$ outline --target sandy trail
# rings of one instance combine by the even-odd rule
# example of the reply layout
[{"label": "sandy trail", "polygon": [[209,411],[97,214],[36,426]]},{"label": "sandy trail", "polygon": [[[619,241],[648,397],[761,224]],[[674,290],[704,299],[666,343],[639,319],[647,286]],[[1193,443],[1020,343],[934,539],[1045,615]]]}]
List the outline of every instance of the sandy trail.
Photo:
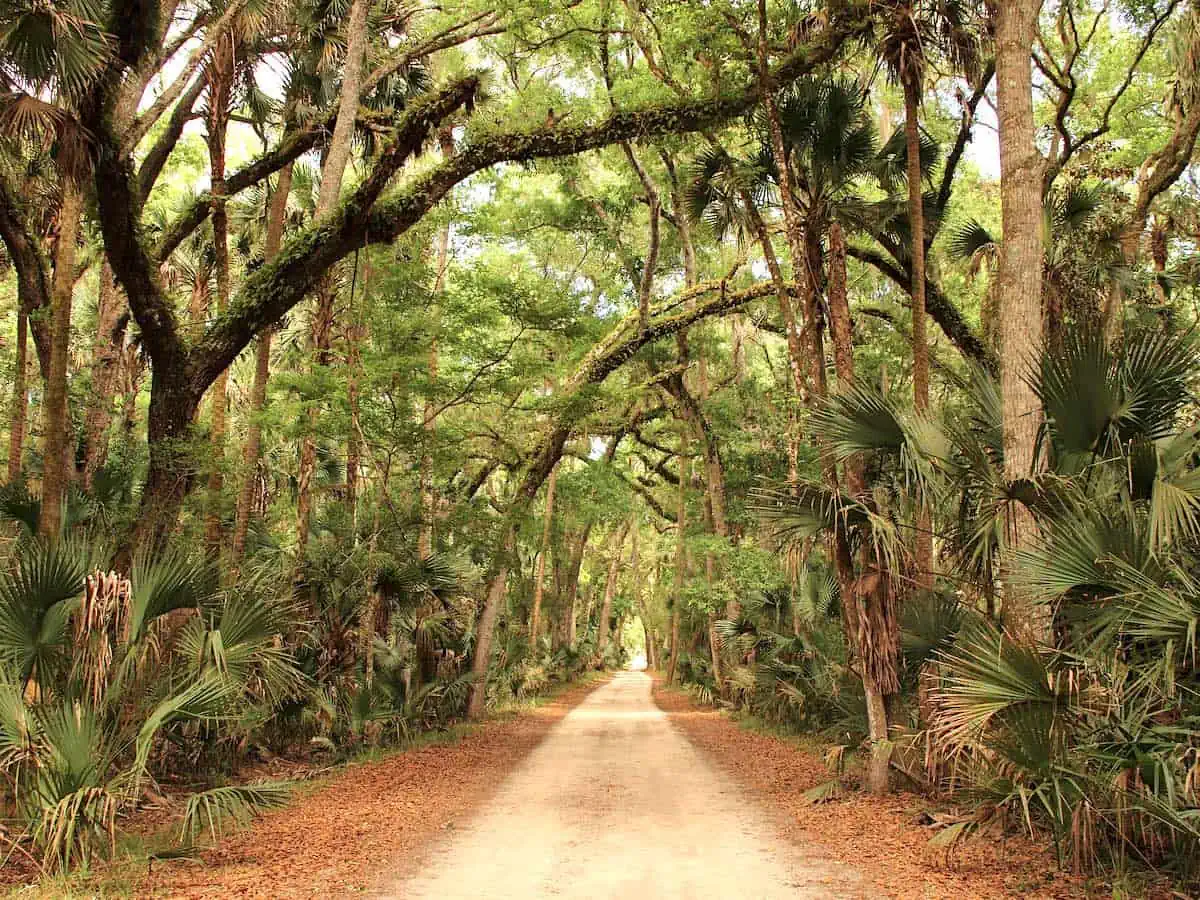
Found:
[{"label": "sandy trail", "polygon": [[416,877],[390,885],[380,896],[404,898],[613,898],[630,896],[779,898],[860,897],[868,893],[857,873],[841,864],[803,852],[776,832],[768,813],[745,797],[739,787],[706,760],[651,701],[651,679],[643,673],[622,672],[576,707],[505,781],[494,797],[469,823],[434,846]]}]

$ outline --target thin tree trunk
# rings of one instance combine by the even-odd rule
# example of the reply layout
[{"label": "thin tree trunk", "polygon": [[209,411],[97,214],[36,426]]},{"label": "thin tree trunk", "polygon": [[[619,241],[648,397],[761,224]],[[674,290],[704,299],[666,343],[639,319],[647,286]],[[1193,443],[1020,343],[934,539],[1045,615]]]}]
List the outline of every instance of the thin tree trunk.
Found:
[{"label": "thin tree trunk", "polygon": [[685,471],[688,455],[687,428],[685,424],[680,430],[679,471],[679,483],[677,513],[677,539],[674,564],[674,581],[670,624],[671,634],[670,658],[668,672],[668,683],[674,683],[676,679],[680,654],[680,619],[685,579],[686,556],[687,508],[687,477]]},{"label": "thin tree trunk", "polygon": [[[1010,483],[1033,476],[1042,416],[1041,406],[1031,382],[1032,366],[1043,346],[1042,283],[1043,278],[1042,217],[1042,160],[1036,146],[1032,90],[1031,57],[1041,0],[1012,0],[995,4],[996,56],[1003,234],[997,283],[1001,339],[1000,374],[1003,409],[1004,476]],[[1042,608],[1018,589],[1014,577],[1014,552],[1029,546],[1037,531],[1030,509],[1018,502],[1010,503],[1002,561],[1008,623],[1017,630],[1037,639],[1049,639],[1051,626]]]},{"label": "thin tree trunk", "polygon": [[[448,221],[439,233],[437,245],[435,279],[432,292],[433,302],[430,314],[433,330],[428,357],[428,377],[432,394],[425,401],[422,419],[424,444],[422,450],[419,475],[421,508],[421,526],[418,539],[418,553],[427,558],[433,551],[435,522],[437,514],[437,500],[433,487],[432,445],[435,438],[437,409],[432,391],[438,381],[439,353],[440,302],[445,286],[448,267],[451,227]],[[450,128],[443,128],[439,133],[439,144],[444,160],[453,156],[454,144]]]},{"label": "thin tree trunk", "polygon": [[[249,418],[242,462],[243,480],[239,492],[232,545],[234,565],[239,565],[244,556],[257,479],[257,470],[261,453],[262,431],[261,414],[265,404],[270,372],[270,358],[273,328],[263,330],[257,343],[255,373],[250,398]],[[270,262],[277,254],[281,244],[293,174],[293,163],[289,163],[280,170],[271,200],[264,243],[264,262]]]},{"label": "thin tree trunk", "polygon": [[585,525],[572,552],[567,573],[566,592],[561,611],[560,631],[562,645],[569,650],[575,650],[577,635],[577,607],[580,573],[589,538],[594,524],[589,521]]},{"label": "thin tree trunk", "polygon": [[904,81],[908,195],[911,236],[912,278],[913,391],[915,408],[921,413],[928,408],[930,367],[926,323],[926,299],[925,220],[924,216],[920,156],[919,114],[920,88],[913,78],[907,77]]},{"label": "thin tree trunk", "polygon": [[113,417],[113,403],[119,380],[129,316],[128,306],[106,259],[101,265],[97,317],[97,330],[93,345],[93,359],[91,367],[91,393],[84,423],[84,460],[83,479],[84,489],[91,491],[96,473],[107,461],[109,437],[108,433]]},{"label": "thin tree trunk", "polygon": [[498,568],[490,580],[484,606],[477,625],[475,646],[471,672],[474,679],[468,702],[467,717],[472,720],[480,720],[486,712],[487,673],[489,668],[491,648],[496,623],[506,592],[509,567],[508,559],[514,549],[516,537],[515,526],[508,526],[502,549],[499,555]]},{"label": "thin tree trunk", "polygon": [[44,406],[42,502],[39,523],[39,535],[45,539],[57,538],[62,528],[64,498],[67,484],[66,447],[68,442],[67,375],[69,359],[70,325],[77,244],[84,199],[79,183],[71,175],[61,177],[62,199],[58,215],[58,231],[55,253],[51,300],[51,348]]},{"label": "thin tree trunk", "polygon": [[27,346],[28,333],[26,315],[19,307],[17,313],[16,355],[10,418],[10,427],[8,455],[7,480],[10,485],[21,477],[27,404],[27,394],[26,377],[28,351]]},{"label": "thin tree trunk", "polygon": [[557,476],[557,465],[548,476],[541,545],[535,569],[534,593],[529,626],[529,643],[532,651],[536,651],[539,634],[541,613],[544,593],[545,567],[550,550],[554,504]]},{"label": "thin tree trunk", "polygon": [[[927,412],[929,403],[930,360],[927,336],[925,228],[921,174],[919,125],[920,85],[913,76],[904,79],[907,178],[908,183],[912,268],[912,326],[914,406],[919,414]],[[916,552],[917,582],[923,588],[932,590],[933,584],[931,517],[926,502],[918,503],[915,542]]]},{"label": "thin tree trunk", "polygon": [[[347,46],[338,111],[321,175],[321,182],[314,219],[320,222],[337,206],[344,174],[351,153],[353,133],[361,89],[367,39],[367,22],[370,0],[352,0],[346,28]],[[307,546],[313,502],[312,483],[316,466],[316,448],[314,434],[318,413],[315,405],[308,410],[309,428],[302,442],[297,485],[297,562],[303,562]],[[317,291],[317,302],[311,334],[311,345],[316,355],[316,364],[323,367],[329,365],[336,294],[332,277],[325,277]]]},{"label": "thin tree trunk", "polygon": [[[227,35],[215,51],[209,67],[209,118],[207,136],[210,160],[211,191],[214,201],[211,219],[213,233],[217,315],[222,315],[227,309],[230,297],[230,263],[228,243],[228,220],[225,197],[225,181],[226,143],[234,70],[234,45],[232,35]],[[224,478],[223,468],[225,443],[228,370],[224,370],[216,379],[211,390],[210,451],[205,537],[206,551],[210,559],[219,559],[223,540],[221,513]]]},{"label": "thin tree trunk", "polygon": [[611,550],[598,626],[597,647],[597,657],[602,661],[607,650],[610,634],[610,621],[620,568],[621,558],[625,539],[630,529],[630,523],[626,522],[616,534],[612,543]]}]

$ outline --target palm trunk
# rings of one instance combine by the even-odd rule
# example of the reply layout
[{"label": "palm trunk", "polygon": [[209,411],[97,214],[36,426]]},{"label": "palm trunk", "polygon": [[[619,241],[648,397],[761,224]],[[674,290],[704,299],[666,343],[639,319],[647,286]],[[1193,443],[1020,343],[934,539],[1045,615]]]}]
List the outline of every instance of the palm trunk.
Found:
[{"label": "palm trunk", "polygon": [[71,307],[75,280],[75,259],[84,198],[79,184],[71,175],[61,177],[62,199],[58,215],[58,234],[56,243],[51,298],[51,348],[44,406],[42,501],[38,533],[46,540],[59,536],[63,522],[63,505],[67,482],[66,446],[68,442],[67,375],[69,352]]},{"label": "palm trunk", "polygon": [[[255,374],[250,397],[249,419],[242,463],[243,481],[239,492],[232,545],[234,565],[238,565],[244,556],[253,503],[262,439],[261,413],[264,408],[270,371],[270,357],[273,329],[268,328],[262,332],[257,343]],[[280,170],[270,206],[264,243],[264,262],[269,262],[275,257],[281,244],[293,174],[293,163],[289,163]]]},{"label": "palm trunk", "polygon": [[[925,227],[921,175],[919,126],[920,86],[916,78],[909,76],[904,79],[907,178],[908,184],[912,266],[912,325],[914,405],[919,414],[928,410],[930,365],[926,325],[926,282]],[[931,518],[926,504],[922,502],[918,506],[915,538],[917,575],[918,584],[927,589],[933,589]]]},{"label": "palm trunk", "polygon": [[543,530],[540,550],[535,569],[535,581],[529,629],[529,641],[531,650],[536,651],[539,634],[541,612],[544,594],[544,584],[546,563],[550,548],[555,493],[557,477],[557,465],[551,472],[548,479],[543,522]]},{"label": "palm trunk", "polygon": [[[211,191],[214,201],[211,219],[213,233],[217,315],[222,315],[227,309],[230,297],[230,263],[228,243],[228,219],[225,201],[225,169],[226,143],[234,70],[234,46],[232,37],[226,37],[214,53],[209,68],[209,117],[207,138],[210,159]],[[205,537],[206,551],[209,559],[219,559],[223,540],[221,510],[224,479],[223,468],[226,425],[226,402],[228,373],[226,369],[216,379],[211,390],[210,451]]]},{"label": "palm trunk", "polygon": [[[370,0],[353,0],[347,23],[347,47],[338,112],[321,175],[321,183],[314,219],[320,220],[326,217],[338,203],[344,173],[351,153],[354,123],[356,118],[362,83],[367,37],[367,22]],[[303,562],[308,541],[312,508],[312,484],[316,463],[315,428],[318,415],[315,404],[308,413],[309,427],[302,443],[298,476],[297,517],[297,562]],[[331,277],[325,277],[317,291],[318,300],[311,335],[311,345],[316,355],[316,364],[323,367],[329,365],[336,294]]]},{"label": "palm trunk", "polygon": [[[888,792],[890,751],[886,697],[867,660],[894,646],[891,621],[885,623],[882,634],[871,634],[867,627],[871,619],[864,604],[873,600],[870,596],[865,597],[857,582],[846,580],[853,567],[849,544],[840,530],[834,545],[842,594],[852,599],[843,609],[844,625],[850,646],[858,653],[863,669],[863,683],[867,703],[868,729],[872,750],[867,769],[868,788],[874,793],[881,794]],[[856,379],[847,291],[845,242],[841,225],[835,222],[829,228],[829,263],[830,267],[829,310],[836,370],[840,389],[844,391],[852,388]],[[846,485],[851,496],[862,497],[865,493],[865,481],[861,460],[851,458],[845,465]],[[873,599],[878,603],[888,598],[876,595]]]},{"label": "palm trunk", "polygon": [[[1042,160],[1035,144],[1035,123],[1032,96],[1031,55],[1041,0],[1012,0],[995,6],[996,56],[1003,235],[997,284],[1001,339],[1000,374],[1003,409],[1004,476],[1010,483],[1034,475],[1038,436],[1042,420],[1042,408],[1033,387],[1031,365],[1043,349],[1042,286]],[[1050,625],[1043,608],[1019,590],[1013,577],[1015,552],[1029,546],[1037,531],[1031,512],[1022,503],[1010,503],[1002,560],[1008,618],[1012,627],[1036,639],[1049,639]]]},{"label": "palm trunk", "polygon": [[776,292],[776,297],[784,327],[789,356],[789,369],[792,379],[792,386],[796,396],[803,401],[807,398],[808,386],[805,376],[805,357],[801,334],[795,317],[795,313],[767,227],[748,192],[744,191],[742,197],[752,228],[763,252],[765,262]]},{"label": "palm trunk", "polygon": [[9,451],[8,455],[7,480],[10,485],[21,477],[27,404],[27,394],[26,377],[28,351],[27,346],[28,332],[26,314],[18,307],[17,315],[16,355],[10,418]]}]

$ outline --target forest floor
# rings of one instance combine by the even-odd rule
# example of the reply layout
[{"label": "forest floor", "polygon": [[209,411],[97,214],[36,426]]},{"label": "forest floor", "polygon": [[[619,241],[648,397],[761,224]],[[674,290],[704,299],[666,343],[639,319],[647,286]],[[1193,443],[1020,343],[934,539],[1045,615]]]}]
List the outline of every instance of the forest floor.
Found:
[{"label": "forest floor", "polygon": [[816,805],[805,800],[803,793],[834,778],[817,747],[810,742],[773,735],[710,707],[697,706],[686,693],[655,682],[654,700],[670,719],[714,764],[729,774],[757,800],[776,813],[782,833],[790,842],[854,867],[864,879],[866,896],[915,900],[941,900],[945,898],[1020,898],[1044,900],[1089,896],[1083,880],[1058,872],[1051,849],[1020,838],[967,840],[949,852],[929,845],[934,832],[922,823],[931,804],[919,795],[900,793],[882,799],[851,790],[840,799]]}]

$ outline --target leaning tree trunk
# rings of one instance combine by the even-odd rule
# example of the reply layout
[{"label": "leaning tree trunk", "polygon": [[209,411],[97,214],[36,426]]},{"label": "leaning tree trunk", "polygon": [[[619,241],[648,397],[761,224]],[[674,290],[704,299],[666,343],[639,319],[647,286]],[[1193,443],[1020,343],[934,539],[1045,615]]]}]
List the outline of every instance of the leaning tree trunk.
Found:
[{"label": "leaning tree trunk", "polygon": [[[1033,476],[1043,411],[1032,382],[1033,366],[1043,348],[1042,279],[1042,160],[1036,146],[1032,89],[1031,58],[1041,0],[1010,0],[995,4],[996,62],[1003,234],[997,283],[1000,327],[1000,374],[1003,409],[1004,477],[1010,483]],[[1002,559],[1007,618],[1010,626],[1030,637],[1044,640],[1050,637],[1050,622],[1041,608],[1019,588],[1015,575],[1014,554],[1030,545],[1037,531],[1031,511],[1019,502],[1009,503]]]},{"label": "leaning tree trunk", "polygon": [[[248,428],[242,461],[243,479],[238,498],[232,546],[233,564],[238,565],[244,556],[257,478],[257,470],[261,452],[262,430],[261,415],[265,402],[270,371],[270,358],[273,329],[268,327],[259,337],[256,353],[255,375],[251,390]],[[294,163],[289,163],[280,170],[269,210],[263,251],[265,264],[277,255],[281,244],[293,174]]]},{"label": "leaning tree trunk", "polygon": [[[930,358],[927,338],[925,226],[921,173],[919,123],[920,83],[916,77],[908,75],[904,80],[907,181],[911,238],[912,278],[912,329],[914,406],[919,414],[927,412],[929,403]],[[933,587],[931,518],[926,502],[918,504],[915,542],[918,584],[927,589]]]},{"label": "leaning tree trunk", "polygon": [[[367,22],[370,0],[353,0],[347,23],[347,47],[338,111],[321,175],[321,182],[314,219],[320,221],[336,207],[345,170],[349,160],[362,83],[367,41]],[[308,413],[309,427],[302,443],[297,485],[297,561],[303,561],[308,541],[312,508],[312,482],[316,467],[315,431],[317,412],[315,404]],[[317,291],[317,302],[311,334],[311,342],[318,366],[327,366],[331,360],[330,351],[333,331],[336,291],[331,277],[324,277]]]},{"label": "leaning tree trunk", "polygon": [[67,483],[66,447],[68,442],[67,375],[69,356],[70,324],[77,244],[84,199],[80,184],[72,176],[62,175],[62,199],[58,215],[58,231],[55,253],[51,300],[51,346],[44,407],[43,471],[39,535],[50,540],[59,536],[63,522],[63,507]]},{"label": "leaning tree trunk", "polygon": [[534,594],[532,604],[529,629],[529,641],[531,650],[536,651],[544,592],[545,568],[550,549],[554,503],[557,477],[557,465],[548,477],[541,544],[535,571]]},{"label": "leaning tree trunk", "polygon": [[17,314],[16,355],[10,418],[10,426],[7,473],[7,481],[11,484],[21,476],[27,404],[26,372],[27,368],[27,322],[25,312],[18,307]]},{"label": "leaning tree trunk", "polygon": [[583,560],[594,523],[588,521],[584,526],[570,559],[566,584],[566,596],[562,602],[560,626],[560,638],[562,646],[569,650],[575,650],[577,638],[577,612],[579,583]]},{"label": "leaning tree trunk", "polygon": [[515,524],[507,526],[502,549],[498,555],[497,568],[488,582],[488,592],[477,626],[471,673],[473,682],[468,702],[467,717],[472,720],[481,720],[486,710],[486,694],[487,674],[490,661],[491,648],[496,622],[505,597],[509,567],[509,558],[515,548],[516,528]]},{"label": "leaning tree trunk", "polygon": [[688,447],[687,430],[686,425],[680,429],[680,439],[679,458],[680,464],[677,515],[677,539],[674,563],[674,580],[672,598],[670,625],[670,657],[668,669],[668,683],[674,683],[677,677],[680,654],[680,628],[686,565],[687,495],[687,477],[684,470],[688,459]]}]

